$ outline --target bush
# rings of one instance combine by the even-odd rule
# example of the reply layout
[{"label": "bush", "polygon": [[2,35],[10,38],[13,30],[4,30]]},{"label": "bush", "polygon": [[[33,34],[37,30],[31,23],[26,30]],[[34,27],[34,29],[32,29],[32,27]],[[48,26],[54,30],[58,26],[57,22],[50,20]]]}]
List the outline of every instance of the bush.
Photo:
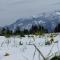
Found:
[{"label": "bush", "polygon": [[51,44],[50,41],[48,41],[44,43],[46,44],[44,45],[50,45]]},{"label": "bush", "polygon": [[7,53],[3,56],[9,56],[11,54]]},{"label": "bush", "polygon": [[60,56],[55,56],[50,60],[60,60]]}]

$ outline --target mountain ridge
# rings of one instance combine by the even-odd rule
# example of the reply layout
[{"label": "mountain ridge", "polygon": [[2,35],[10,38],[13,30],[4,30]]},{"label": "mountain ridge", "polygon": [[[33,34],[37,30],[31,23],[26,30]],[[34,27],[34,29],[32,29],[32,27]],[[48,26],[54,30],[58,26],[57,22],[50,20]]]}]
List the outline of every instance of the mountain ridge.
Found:
[{"label": "mountain ridge", "polygon": [[43,26],[43,27],[48,29],[49,32],[52,32],[57,25],[59,22],[60,24],[60,11],[54,11],[56,12],[45,14],[47,13],[45,13],[41,15],[36,17],[34,16],[27,18],[23,18],[19,19],[15,22],[10,25],[4,27],[9,27],[10,30],[15,30],[18,25],[21,29],[21,30],[26,29],[30,29],[32,25],[39,25]]}]

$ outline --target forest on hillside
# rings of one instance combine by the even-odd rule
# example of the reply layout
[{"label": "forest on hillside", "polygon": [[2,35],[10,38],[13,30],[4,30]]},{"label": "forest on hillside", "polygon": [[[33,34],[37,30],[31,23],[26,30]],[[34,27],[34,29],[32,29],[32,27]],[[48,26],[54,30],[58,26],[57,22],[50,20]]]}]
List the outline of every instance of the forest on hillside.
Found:
[{"label": "forest on hillside", "polygon": [[[32,26],[29,30],[27,29],[21,30],[19,26],[17,26],[15,30],[10,30],[9,27],[4,28],[4,26],[1,30],[0,28],[0,35],[3,36],[18,35],[20,35],[21,36],[33,34],[34,35],[41,35],[45,33],[49,33],[47,28],[42,27],[44,26],[38,25],[32,25]],[[55,28],[53,32],[49,32],[51,33],[55,33],[60,32],[60,24],[58,24]]]}]

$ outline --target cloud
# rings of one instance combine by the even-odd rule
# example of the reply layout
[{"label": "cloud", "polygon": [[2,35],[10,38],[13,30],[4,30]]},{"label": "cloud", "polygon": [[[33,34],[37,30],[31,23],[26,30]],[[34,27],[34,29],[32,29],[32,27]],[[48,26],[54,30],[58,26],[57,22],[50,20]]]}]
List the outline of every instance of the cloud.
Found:
[{"label": "cloud", "polygon": [[[55,10],[55,9],[59,9],[60,8],[60,5],[56,5],[56,4],[59,4],[60,0],[0,0],[0,25],[6,25],[6,24],[11,24],[13,22],[22,17],[34,16],[33,15],[36,15],[42,13],[42,12],[48,12],[48,11]],[[5,22],[3,22],[4,20]],[[57,3],[55,4],[55,3]],[[55,5],[54,4],[55,4]]]}]

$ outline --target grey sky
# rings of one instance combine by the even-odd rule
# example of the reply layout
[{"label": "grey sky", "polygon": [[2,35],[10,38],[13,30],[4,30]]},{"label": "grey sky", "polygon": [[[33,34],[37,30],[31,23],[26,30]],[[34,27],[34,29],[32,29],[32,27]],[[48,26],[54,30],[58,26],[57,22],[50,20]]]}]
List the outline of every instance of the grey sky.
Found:
[{"label": "grey sky", "polygon": [[18,19],[22,17],[27,17],[39,14],[42,12],[50,11],[58,9],[60,9],[60,0],[0,0],[0,26],[8,25],[12,23]]}]

